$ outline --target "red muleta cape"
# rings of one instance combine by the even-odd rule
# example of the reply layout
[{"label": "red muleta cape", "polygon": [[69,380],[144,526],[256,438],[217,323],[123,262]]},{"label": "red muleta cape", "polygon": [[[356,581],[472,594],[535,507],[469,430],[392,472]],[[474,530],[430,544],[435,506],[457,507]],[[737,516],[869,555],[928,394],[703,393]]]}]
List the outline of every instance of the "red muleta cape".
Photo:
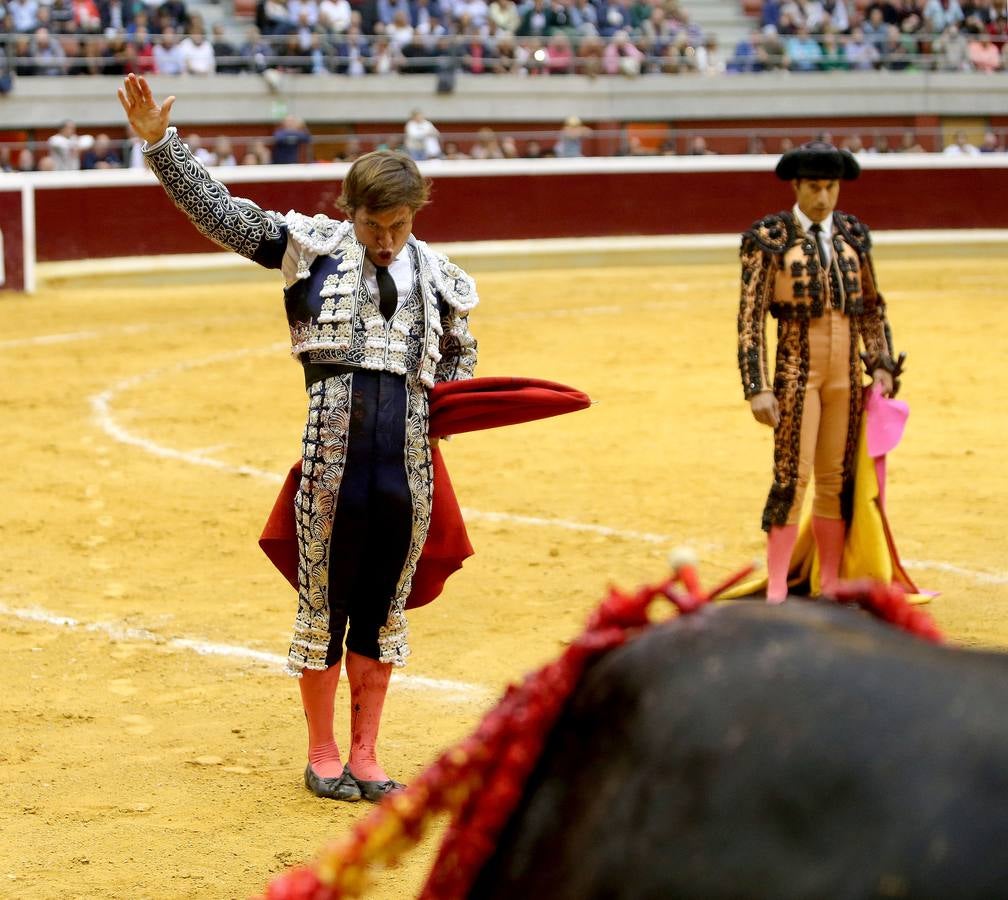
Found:
[{"label": "red muleta cape", "polygon": [[[512,377],[487,377],[440,383],[431,390],[429,435],[441,437],[540,419],[587,408],[592,401],[586,394],[566,385],[537,379]],[[468,537],[460,509],[440,449],[435,447],[432,451],[434,490],[429,528],[405,608],[415,608],[429,603],[440,594],[446,581],[474,551]],[[259,539],[259,545],[270,560],[297,591],[298,587],[298,553],[294,500],[301,478],[300,459],[290,469]]]}]

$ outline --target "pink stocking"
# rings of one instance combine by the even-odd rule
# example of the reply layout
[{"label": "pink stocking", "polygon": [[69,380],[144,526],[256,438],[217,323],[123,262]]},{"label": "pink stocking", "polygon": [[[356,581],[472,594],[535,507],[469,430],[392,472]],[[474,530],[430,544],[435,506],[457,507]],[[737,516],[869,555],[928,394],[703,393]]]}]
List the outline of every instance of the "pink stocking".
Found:
[{"label": "pink stocking", "polygon": [[366,781],[387,781],[388,777],[376,759],[376,745],[383,707],[391,673],[392,666],[349,651],[346,655],[346,667],[351,693],[351,743],[349,767],[354,777]]},{"label": "pink stocking", "polygon": [[834,595],[839,580],[839,572],[844,546],[846,526],[842,519],[831,519],[813,515],[812,528],[819,556],[820,572],[820,589],[823,594]]},{"label": "pink stocking", "polygon": [[784,601],[788,593],[788,576],[793,550],[796,542],[798,526],[789,524],[781,526],[772,526],[768,534],[767,553],[768,584],[767,589],[767,602],[776,604]]},{"label": "pink stocking", "polygon": [[334,738],[334,702],[340,675],[340,662],[324,670],[304,669],[299,683],[308,729],[308,759],[315,774],[325,779],[339,777],[343,769],[338,747]]}]

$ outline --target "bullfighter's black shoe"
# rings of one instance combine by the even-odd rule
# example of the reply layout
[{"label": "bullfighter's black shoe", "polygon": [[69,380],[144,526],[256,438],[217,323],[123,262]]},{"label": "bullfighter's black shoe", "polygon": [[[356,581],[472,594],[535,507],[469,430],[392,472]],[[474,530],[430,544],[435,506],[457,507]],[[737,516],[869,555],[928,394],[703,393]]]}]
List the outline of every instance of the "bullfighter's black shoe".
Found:
[{"label": "bullfighter's black shoe", "polygon": [[318,776],[314,771],[309,763],[305,770],[304,779],[306,787],[317,797],[350,802],[355,802],[360,800],[362,796],[362,791],[346,766],[340,776],[328,778]]}]

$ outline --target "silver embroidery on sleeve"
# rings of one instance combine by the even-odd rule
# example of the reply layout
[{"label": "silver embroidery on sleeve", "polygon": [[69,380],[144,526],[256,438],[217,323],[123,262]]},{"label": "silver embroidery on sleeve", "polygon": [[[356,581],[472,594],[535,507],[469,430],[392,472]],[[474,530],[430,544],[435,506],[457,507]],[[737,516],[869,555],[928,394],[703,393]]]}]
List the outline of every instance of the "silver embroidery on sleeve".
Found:
[{"label": "silver embroidery on sleeve", "polygon": [[298,675],[304,668],[324,670],[330,637],[328,591],[329,555],[334,513],[346,462],[352,391],[352,375],[340,374],[316,383],[310,390],[309,409],[303,440],[303,470],[299,489],[295,497],[295,510],[299,557],[299,603],[287,665],[287,672]]},{"label": "silver embroidery on sleeve", "polygon": [[183,211],[203,234],[224,248],[235,251],[250,259],[265,239],[277,239],[280,235],[280,224],[284,219],[275,213],[265,212],[252,201],[232,196],[224,185],[212,178],[203,165],[191,153],[176,131],[166,141],[145,154],[151,168],[176,206]]}]

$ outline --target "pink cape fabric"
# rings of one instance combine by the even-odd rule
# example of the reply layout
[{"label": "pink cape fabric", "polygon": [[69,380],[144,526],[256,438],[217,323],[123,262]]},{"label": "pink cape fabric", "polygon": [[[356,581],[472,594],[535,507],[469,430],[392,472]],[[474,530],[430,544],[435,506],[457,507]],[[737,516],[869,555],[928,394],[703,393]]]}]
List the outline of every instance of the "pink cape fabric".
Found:
[{"label": "pink cape fabric", "polygon": [[[530,421],[584,409],[592,403],[587,395],[569,386],[539,379],[511,377],[471,379],[438,384],[430,392],[430,436],[439,437]],[[446,580],[474,551],[468,537],[460,509],[440,449],[435,447],[432,452],[434,488],[430,524],[405,608],[415,608],[429,603],[441,593]],[[266,555],[294,588],[298,590],[298,549],[294,507],[294,499],[301,480],[301,460],[290,468],[258,543]]]},{"label": "pink cape fabric", "polygon": [[885,510],[886,455],[898,445],[902,437],[909,414],[909,406],[905,402],[886,397],[876,388],[866,390],[865,403],[866,428],[865,433],[868,456],[874,460],[879,493],[879,504]]}]

